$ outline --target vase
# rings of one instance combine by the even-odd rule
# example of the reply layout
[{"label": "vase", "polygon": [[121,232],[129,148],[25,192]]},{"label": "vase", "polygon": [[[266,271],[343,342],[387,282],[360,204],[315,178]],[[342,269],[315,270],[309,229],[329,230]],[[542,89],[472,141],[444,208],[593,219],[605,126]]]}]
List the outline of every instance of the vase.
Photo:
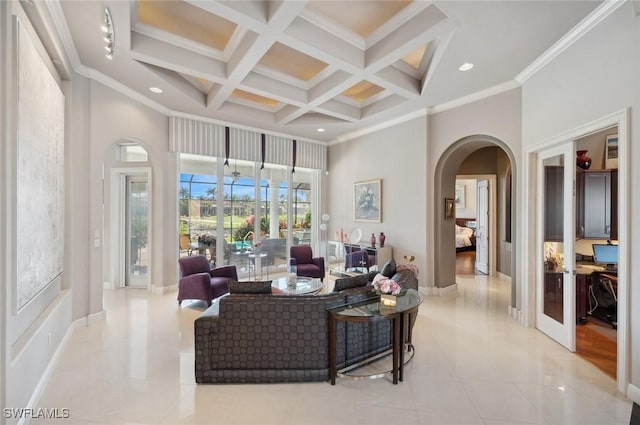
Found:
[{"label": "vase", "polygon": [[388,294],[381,294],[380,299],[380,301],[381,305],[386,306],[396,306],[397,302],[397,297],[396,295]]},{"label": "vase", "polygon": [[590,157],[586,156],[586,155],[588,151],[586,150],[578,150],[577,153],[576,165],[581,168],[585,170],[587,170],[590,168],[592,161]]},{"label": "vase", "polygon": [[371,247],[375,248],[376,246],[376,238],[374,233],[372,233],[371,238]]},{"label": "vase", "polygon": [[385,244],[386,237],[383,232],[380,232],[379,239],[380,247],[384,247],[384,242]]}]

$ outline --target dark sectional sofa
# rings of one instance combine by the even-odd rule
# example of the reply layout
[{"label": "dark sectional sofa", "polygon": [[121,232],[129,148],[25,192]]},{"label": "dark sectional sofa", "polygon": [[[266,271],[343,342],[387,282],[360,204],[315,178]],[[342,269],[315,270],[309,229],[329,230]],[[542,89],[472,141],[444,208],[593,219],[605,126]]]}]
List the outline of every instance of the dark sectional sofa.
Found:
[{"label": "dark sectional sofa", "polygon": [[[375,276],[375,272],[365,275],[336,280],[337,291],[328,294],[295,296],[264,293],[253,285],[244,293],[237,289],[215,301],[195,322],[195,377],[197,383],[261,383],[323,381],[329,380],[329,331],[328,308],[374,296],[368,283]],[[339,369],[391,348],[391,330],[389,321],[369,323],[338,323],[337,353]],[[417,289],[417,279],[412,279],[402,271],[402,275],[392,277],[396,279],[404,278],[403,287]],[[240,281],[235,288],[242,287]]]}]

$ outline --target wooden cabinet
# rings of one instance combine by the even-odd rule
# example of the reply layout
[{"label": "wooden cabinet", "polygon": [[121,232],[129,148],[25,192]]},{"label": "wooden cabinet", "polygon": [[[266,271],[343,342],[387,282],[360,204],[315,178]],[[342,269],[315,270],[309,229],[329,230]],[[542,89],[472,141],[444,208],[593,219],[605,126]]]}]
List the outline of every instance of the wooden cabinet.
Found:
[{"label": "wooden cabinet", "polygon": [[555,272],[545,272],[544,279],[544,306],[543,310],[544,314],[552,318],[561,323],[563,323],[563,273]]},{"label": "wooden cabinet", "polygon": [[585,174],[584,170],[577,168],[576,171],[575,203],[575,211],[576,215],[575,226],[575,235],[576,239],[580,239],[584,238],[585,207],[584,200],[584,196]]},{"label": "wooden cabinet", "polygon": [[576,274],[576,323],[581,324],[585,323],[587,316],[589,307],[588,304],[588,295],[590,283],[590,275],[582,274]]},{"label": "wooden cabinet", "polygon": [[584,177],[584,227],[583,238],[609,239],[617,239],[617,170],[597,170],[599,171],[585,172]]},{"label": "wooden cabinet", "polygon": [[[606,239],[617,240],[617,218],[618,214],[617,201],[617,194],[618,170],[595,170],[589,171],[577,170],[575,193],[576,199],[575,210],[576,239],[588,238],[593,239]],[[544,207],[545,221],[545,241],[563,241],[563,167],[555,166],[547,166],[545,170],[545,203]]]}]

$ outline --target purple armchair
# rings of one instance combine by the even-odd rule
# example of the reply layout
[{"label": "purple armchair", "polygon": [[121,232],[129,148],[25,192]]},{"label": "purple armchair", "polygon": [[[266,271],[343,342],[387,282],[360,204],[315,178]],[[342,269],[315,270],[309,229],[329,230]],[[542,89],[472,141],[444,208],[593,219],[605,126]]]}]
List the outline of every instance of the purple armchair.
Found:
[{"label": "purple armchair", "polygon": [[210,269],[209,261],[205,255],[198,255],[180,258],[179,263],[181,274],[178,291],[178,304],[180,305],[183,299],[197,299],[205,301],[210,306],[213,299],[220,297],[228,292],[228,282],[231,280],[238,280],[236,266],[223,266],[212,269]]},{"label": "purple armchair", "polygon": [[324,257],[313,257],[312,250],[309,245],[290,246],[290,255],[292,263],[296,265],[297,269],[297,275],[305,277],[318,278],[322,281],[325,276],[325,266]]}]

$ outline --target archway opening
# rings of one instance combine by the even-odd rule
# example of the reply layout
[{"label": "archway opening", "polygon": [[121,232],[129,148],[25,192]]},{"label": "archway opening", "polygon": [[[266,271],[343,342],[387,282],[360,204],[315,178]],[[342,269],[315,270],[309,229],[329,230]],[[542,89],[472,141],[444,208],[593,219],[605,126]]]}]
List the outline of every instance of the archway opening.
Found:
[{"label": "archway opening", "polygon": [[[457,192],[461,192],[461,184],[456,189],[456,179],[466,178],[479,181],[486,178],[493,181],[491,204],[495,206],[490,211],[493,230],[489,231],[488,239],[493,246],[489,249],[491,265],[489,273],[503,275],[511,277],[516,275],[516,244],[514,231],[515,221],[512,204],[515,199],[514,190],[517,177],[514,154],[505,143],[494,137],[486,135],[472,135],[456,141],[443,153],[437,164],[434,180],[434,204],[439,206],[451,199],[459,204]],[[435,207],[434,212],[434,273],[435,287],[441,290],[456,288],[456,219],[448,214],[446,208]],[[511,306],[515,307],[515,279],[511,281]],[[465,198],[466,215],[475,215],[475,209],[468,211]],[[466,216],[467,221],[472,222],[476,217]],[[463,208],[455,208],[456,212],[463,212]]]}]

